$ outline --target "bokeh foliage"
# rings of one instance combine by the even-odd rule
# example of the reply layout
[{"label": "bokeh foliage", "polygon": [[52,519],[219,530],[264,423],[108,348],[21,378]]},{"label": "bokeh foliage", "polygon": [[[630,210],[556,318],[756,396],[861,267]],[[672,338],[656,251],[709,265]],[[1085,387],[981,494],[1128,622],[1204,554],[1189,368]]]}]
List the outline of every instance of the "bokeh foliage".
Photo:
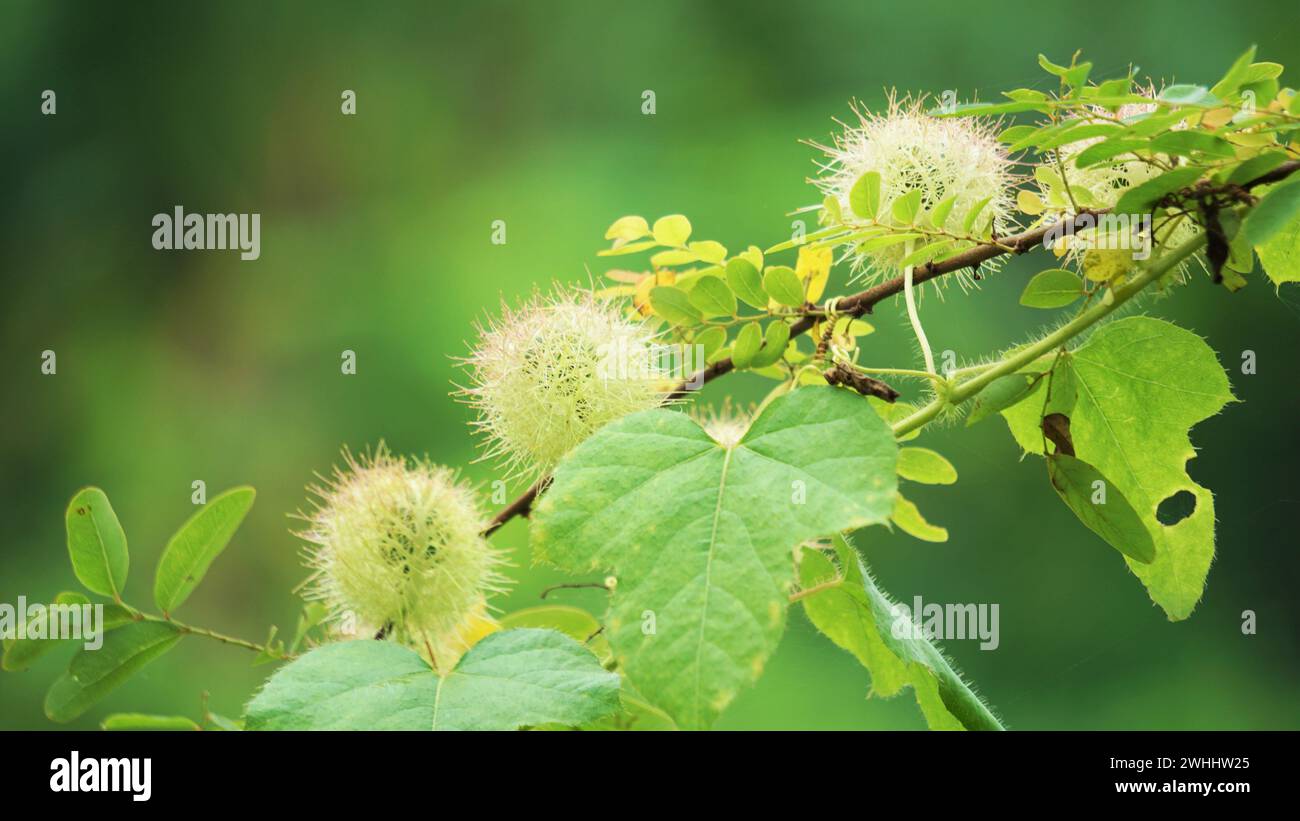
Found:
[{"label": "bokeh foliage", "polygon": [[[1073,13],[958,3],[549,3],[403,4],[358,10],[313,4],[109,5],[6,3],[0,28],[5,198],[1,199],[4,398],[0,601],[46,599],[70,585],[62,513],[76,489],[90,482],[107,489],[142,567],[152,567],[176,523],[192,513],[190,483],[257,486],[258,502],[187,608],[191,620],[259,640],[268,621],[290,631],[299,607],[290,590],[304,575],[285,514],[303,505],[302,486],[337,460],[338,447],[387,441],[391,448],[461,465],[475,457],[465,409],[446,396],[475,319],[555,278],[585,284],[605,227],[618,215],[687,213],[702,233],[736,247],[788,236],[791,209],[820,199],[805,181],[817,153],[797,140],[826,138],[851,97],[878,104],[886,87],[986,97],[998,89],[1046,82],[1034,59],[1084,49],[1099,73],[1121,74],[1131,61],[1163,80],[1212,82],[1251,41],[1264,59],[1300,66],[1293,2],[1234,5],[1207,2],[1095,3]],[[1240,403],[1195,428],[1191,478],[1215,489],[1219,555],[1196,616],[1172,625],[1115,566],[1123,560],[1075,522],[999,422],[925,434],[960,470],[964,487],[909,491],[952,540],[936,546],[877,529],[856,543],[895,598],[1000,603],[1003,642],[995,653],[954,641],[944,647],[1013,727],[1300,727],[1293,691],[1297,674],[1293,465],[1298,449],[1294,368],[1300,300],[1257,277],[1231,298],[1200,281],[1147,308],[1207,337],[1228,368]],[[910,700],[864,700],[866,672],[795,615],[760,684],[738,697],[719,727],[921,727]],[[116,710],[195,714],[204,689],[216,710],[234,715],[266,673],[244,649],[193,643],[160,660],[74,727]],[[978,354],[1038,331],[1039,313],[1016,303],[1033,263],[1012,263],[972,296],[925,301],[934,346]],[[190,210],[262,213],[262,259],[241,263],[235,254],[154,252],[149,217],[180,203]],[[40,706],[46,684],[66,658],[52,654],[26,674],[0,676],[0,728],[49,727]],[[514,522],[494,538],[511,551],[520,583],[503,606],[528,607],[559,574],[531,567],[524,524]],[[900,304],[879,307],[870,344],[885,362],[913,355]],[[740,375],[727,387],[756,399],[767,383]],[[1243,349],[1258,352],[1259,374],[1243,377],[1236,366]],[[601,612],[599,592],[552,594]],[[339,115],[339,92],[357,90],[358,116]],[[39,92],[56,89],[59,114],[40,116]],[[358,351],[358,375],[339,375],[341,350]],[[1259,635],[1241,636],[1241,610],[1259,613]],[[58,376],[39,375],[42,350],[58,352]],[[489,243],[492,219],[507,220],[507,245]],[[657,92],[656,116],[640,114],[643,90]],[[482,483],[498,478],[487,464],[467,470]]]}]

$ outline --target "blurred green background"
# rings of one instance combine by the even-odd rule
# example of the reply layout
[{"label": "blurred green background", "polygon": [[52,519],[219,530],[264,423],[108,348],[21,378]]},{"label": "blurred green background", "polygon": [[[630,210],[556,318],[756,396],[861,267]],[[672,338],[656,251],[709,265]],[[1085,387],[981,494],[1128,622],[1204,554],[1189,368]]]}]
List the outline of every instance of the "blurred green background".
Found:
[{"label": "blurred green background", "polygon": [[[1277,2],[1096,2],[1079,7],[920,2],[801,2],[278,4],[120,4],[4,3],[0,28],[3,304],[3,423],[0,427],[0,602],[76,588],[64,547],[63,506],[82,484],[106,488],[133,548],[129,599],[149,603],[153,567],[169,534],[191,512],[191,481],[204,479],[210,495],[239,482],[257,486],[258,504],[182,614],[189,621],[257,640],[272,622],[291,634],[300,604],[291,590],[305,575],[286,514],[304,504],[303,485],[335,463],[340,446],[378,443],[459,466],[476,457],[465,408],[447,395],[477,318],[555,279],[581,283],[609,267],[594,255],[606,225],[622,214],[689,214],[700,238],[767,246],[790,235],[790,209],[813,202],[814,151],[799,139],[825,140],[852,98],[878,104],[886,87],[988,98],[1015,86],[1047,87],[1034,59],[1040,50],[1059,62],[1081,47],[1098,77],[1122,74],[1131,61],[1157,79],[1212,83],[1252,41],[1262,58],[1292,65],[1283,83],[1300,83],[1300,5]],[[876,530],[858,539],[885,588],[902,600],[999,603],[1002,646],[982,653],[975,642],[947,642],[946,649],[1012,728],[1300,728],[1295,485],[1299,297],[1256,279],[1233,296],[1201,279],[1148,309],[1203,334],[1221,354],[1242,403],[1195,428],[1191,476],[1217,492],[1219,551],[1202,605],[1188,622],[1169,624],[1116,554],[1085,530],[1053,495],[1039,461],[1022,461],[1002,422],[929,432],[922,441],[948,455],[962,475],[956,488],[914,488],[909,495],[953,537],[939,546]],[[721,728],[921,728],[912,697],[867,700],[868,674],[792,611],[789,630],[763,678],[725,713]],[[233,716],[271,668],[250,668],[248,651],[191,638],[74,724],[88,728],[113,710],[196,714],[205,689],[215,710]],[[972,358],[1035,333],[1045,315],[1015,304],[1020,288],[1042,259],[1018,259],[971,296],[924,301],[934,347]],[[262,258],[242,263],[234,252],[154,252],[150,218],[179,204],[194,212],[261,212]],[[62,653],[21,674],[0,674],[0,728],[43,728],[42,694],[67,660]],[[517,588],[497,603],[507,611],[537,603],[539,590],[562,577],[531,565],[522,521],[495,536],[516,562]],[[868,349],[874,364],[903,364],[915,356],[900,304],[880,305]],[[747,374],[714,384],[704,398],[758,398],[770,383]],[[581,590],[551,597],[600,611],[601,595]],[[341,90],[357,91],[358,115],[340,115]],[[1258,375],[1239,374],[1242,350],[1258,352]],[[57,376],[39,374],[42,350],[58,353]],[[40,115],[40,93],[57,91],[57,116]],[[1241,635],[1242,610],[1258,613],[1258,636]],[[340,375],[342,350],[357,351],[358,374]],[[489,242],[495,219],[507,221],[507,244]],[[657,114],[640,113],[643,90],[657,93]],[[481,463],[466,472],[483,484],[498,477]]]}]

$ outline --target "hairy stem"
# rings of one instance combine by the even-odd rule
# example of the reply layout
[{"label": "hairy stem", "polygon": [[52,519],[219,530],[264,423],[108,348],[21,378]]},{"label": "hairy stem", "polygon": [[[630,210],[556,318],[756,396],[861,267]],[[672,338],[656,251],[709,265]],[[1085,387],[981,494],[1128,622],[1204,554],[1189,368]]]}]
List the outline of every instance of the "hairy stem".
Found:
[{"label": "hairy stem", "polygon": [[1144,267],[1132,279],[1111,291],[1106,299],[1082,312],[1077,317],[1031,345],[1018,350],[972,378],[956,385],[949,391],[892,427],[895,435],[900,436],[922,427],[935,418],[948,406],[956,406],[972,398],[997,378],[1016,372],[1035,360],[1067,342],[1111,313],[1198,250],[1206,241],[1206,234],[1201,233]]},{"label": "hairy stem", "polygon": [[[1076,221],[1085,218],[1089,220],[1109,209],[1082,210],[1059,226],[1045,225],[1019,234],[990,241],[941,260],[928,262],[913,269],[913,284],[919,284],[949,273],[968,268],[976,269],[982,262],[1007,254],[1022,254],[1040,244],[1048,232],[1055,228],[1072,230]],[[836,313],[858,317],[871,312],[875,305],[902,292],[905,286],[904,277],[898,277],[857,293],[836,299],[835,306]],[[527,516],[536,497],[545,487],[545,476],[495,515],[483,532],[486,537],[516,516]],[[668,401],[682,398],[689,392],[688,385],[706,384],[734,370],[734,365],[729,357],[712,364],[682,383],[668,397]],[[1300,160],[1288,160],[1272,170],[1241,185],[1246,190],[1281,181],[1300,171]],[[895,426],[896,431],[907,432],[923,426],[941,413],[946,404],[931,403]],[[812,328],[818,319],[813,315],[805,315],[790,326],[790,338],[802,335]],[[997,362],[992,366],[979,365],[962,371],[980,370],[981,375],[1001,365]]]},{"label": "hairy stem", "polygon": [[121,606],[138,619],[171,624],[183,633],[203,636],[229,645],[236,646],[263,653],[271,657],[286,660],[295,658],[294,654],[279,652],[265,644],[260,644],[243,639],[226,635],[213,630],[184,623],[169,617],[160,616],[144,612],[122,602]]}]

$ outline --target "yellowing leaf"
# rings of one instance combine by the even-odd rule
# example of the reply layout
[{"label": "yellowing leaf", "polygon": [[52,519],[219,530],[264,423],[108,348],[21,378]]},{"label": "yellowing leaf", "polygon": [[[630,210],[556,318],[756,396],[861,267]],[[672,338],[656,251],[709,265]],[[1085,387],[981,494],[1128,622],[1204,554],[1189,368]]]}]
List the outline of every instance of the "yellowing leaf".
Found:
[{"label": "yellowing leaf", "polygon": [[901,478],[925,484],[953,484],[957,479],[957,472],[948,460],[938,453],[927,448],[909,447],[901,449],[899,453],[898,473]]},{"label": "yellowing leaf", "polygon": [[649,316],[653,314],[650,298],[650,293],[653,288],[662,285],[673,285],[677,279],[675,273],[669,270],[661,270],[651,274],[646,274],[637,284],[633,302],[637,310],[644,316]]},{"label": "yellowing leaf", "polygon": [[651,264],[656,268],[675,265],[683,265],[695,262],[697,258],[695,254],[689,250],[673,249],[657,252],[651,258]]},{"label": "yellowing leaf", "polygon": [[833,248],[829,247],[816,248],[806,246],[799,248],[795,271],[800,280],[805,281],[806,300],[815,303],[819,301],[825,289],[833,260]]},{"label": "yellowing leaf", "polygon": [[689,243],[689,249],[698,260],[716,265],[721,264],[727,257],[727,248],[716,241],[707,240]]},{"label": "yellowing leaf", "polygon": [[639,216],[626,216],[618,219],[605,232],[604,238],[611,240],[622,240],[627,241],[639,239],[650,234],[650,229],[646,220]]},{"label": "yellowing leaf", "polygon": [[924,519],[916,505],[899,494],[896,498],[895,505],[891,519],[900,529],[918,539],[930,542],[946,542],[948,538],[948,532],[945,528],[933,525]]},{"label": "yellowing leaf", "polygon": [[692,232],[692,227],[688,219],[682,215],[671,215],[659,218],[653,226],[653,236],[659,244],[676,248],[684,248]]},{"label": "yellowing leaf", "polygon": [[1024,213],[1031,215],[1037,215],[1043,213],[1044,209],[1044,205],[1038,194],[1034,192],[1022,189],[1017,193],[1017,206]]}]

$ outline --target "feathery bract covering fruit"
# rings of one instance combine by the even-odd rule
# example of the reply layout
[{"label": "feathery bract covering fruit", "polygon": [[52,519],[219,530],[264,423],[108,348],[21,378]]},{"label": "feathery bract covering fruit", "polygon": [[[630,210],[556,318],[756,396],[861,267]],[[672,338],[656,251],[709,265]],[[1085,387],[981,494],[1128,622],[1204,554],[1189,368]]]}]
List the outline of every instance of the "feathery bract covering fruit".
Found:
[{"label": "feathery bract covering fruit", "polygon": [[458,481],[452,469],[392,455],[381,445],[372,456],[354,457],[345,450],[345,465],[325,484],[310,489],[320,499],[314,511],[303,516],[309,526],[298,534],[311,545],[307,559],[316,572],[308,597],[323,600],[336,618],[392,630],[392,635],[423,652],[432,652],[438,665],[452,664],[466,648],[464,636],[477,618],[483,618],[485,596],[502,588],[501,555],[480,535],[487,522],[473,490]]},{"label": "feathery bract covering fruit", "polygon": [[[845,226],[880,224],[896,230],[923,223],[953,235],[963,235],[967,216],[977,210],[977,226],[991,223],[996,233],[1003,234],[1010,228],[1013,211],[1011,163],[990,122],[974,118],[938,118],[925,114],[920,101],[891,99],[887,113],[881,115],[855,107],[858,122],[834,137],[832,146],[821,146],[828,158],[822,165],[823,175],[813,182],[827,196],[835,199]],[[850,246],[848,254],[855,272],[873,279],[895,276],[906,245],[897,243],[869,249]],[[878,175],[879,186],[874,218],[865,218],[854,210],[851,194],[855,185],[870,172]],[[902,220],[894,211],[893,204],[913,192],[919,192],[919,208],[911,220]],[[915,239],[915,246],[943,238],[925,236]]]},{"label": "feathery bract covering fruit", "polygon": [[467,361],[474,385],[462,392],[479,413],[475,425],[485,438],[488,458],[502,458],[511,474],[531,476],[549,472],[565,454],[599,428],[630,413],[653,407],[663,402],[671,388],[661,372],[652,332],[638,321],[626,318],[613,306],[599,302],[583,291],[565,291],[551,298],[536,297],[517,311],[504,306],[502,319],[482,329],[480,341]]}]

